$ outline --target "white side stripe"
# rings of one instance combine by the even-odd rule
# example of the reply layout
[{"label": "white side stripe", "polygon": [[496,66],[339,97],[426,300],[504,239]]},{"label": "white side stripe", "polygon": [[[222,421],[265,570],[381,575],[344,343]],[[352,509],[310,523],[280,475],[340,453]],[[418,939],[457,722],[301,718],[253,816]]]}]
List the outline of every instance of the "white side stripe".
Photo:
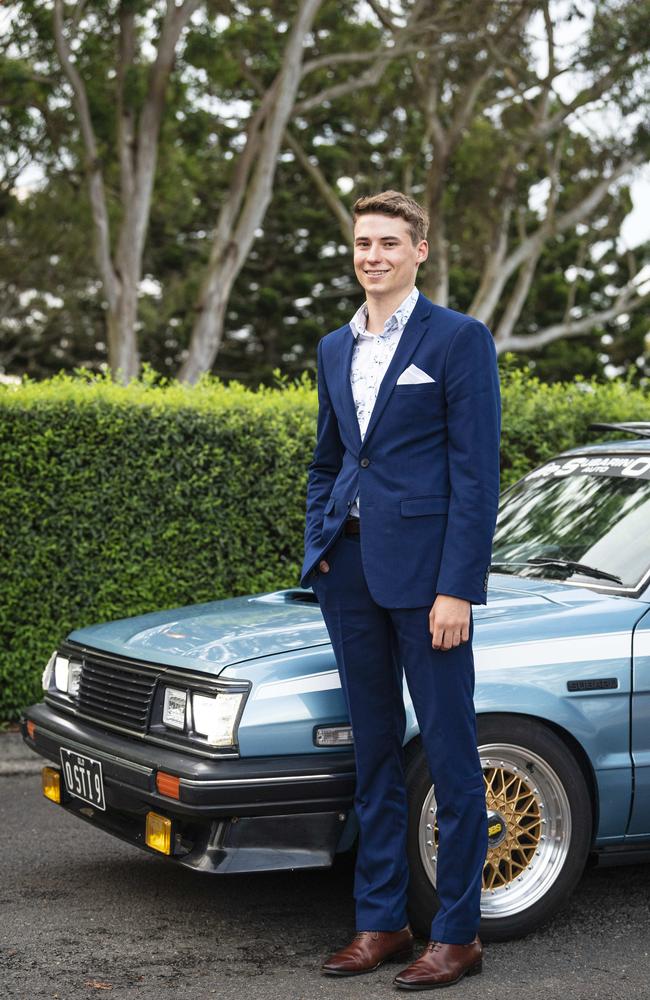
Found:
[{"label": "white side stripe", "polygon": [[[477,669],[513,669],[547,665],[593,663],[604,661],[622,661],[624,665],[631,658],[631,635],[626,632],[612,634],[608,633],[511,643],[485,647],[475,646],[474,655]],[[253,698],[258,700],[284,697],[341,688],[338,670],[331,670],[263,684],[255,689]],[[640,656],[650,655],[650,631],[638,633],[635,643],[635,655]]]},{"label": "white side stripe", "polygon": [[477,646],[474,651],[476,667],[480,669],[511,668],[591,662],[607,660],[631,660],[631,633],[624,631],[619,633],[608,633],[556,638],[483,647]]},{"label": "white side stripe", "polygon": [[260,685],[254,692],[253,698],[258,700],[263,699],[275,698],[326,690],[334,690],[340,687],[340,680],[338,670],[331,670],[279,681],[275,681]]}]

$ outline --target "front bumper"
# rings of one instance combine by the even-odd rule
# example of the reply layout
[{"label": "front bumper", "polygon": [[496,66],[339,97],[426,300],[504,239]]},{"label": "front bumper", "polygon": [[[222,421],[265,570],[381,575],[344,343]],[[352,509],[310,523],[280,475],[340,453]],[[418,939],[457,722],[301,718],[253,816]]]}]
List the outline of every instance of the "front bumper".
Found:
[{"label": "front bumper", "polygon": [[[145,845],[145,819],[151,810],[172,820],[172,859],[186,866],[212,873],[329,866],[336,850],[351,806],[355,779],[353,752],[341,751],[279,757],[200,759],[179,750],[145,744],[57,712],[45,703],[29,707],[22,721],[23,740],[37,753],[61,767],[60,750],[64,748],[98,760],[102,766],[106,811],[98,810],[63,790],[61,806],[71,813],[151,853],[157,853]],[[179,777],[179,800],[160,794],[156,788],[156,771],[162,771]],[[28,734],[27,723],[33,723],[33,738]]]}]

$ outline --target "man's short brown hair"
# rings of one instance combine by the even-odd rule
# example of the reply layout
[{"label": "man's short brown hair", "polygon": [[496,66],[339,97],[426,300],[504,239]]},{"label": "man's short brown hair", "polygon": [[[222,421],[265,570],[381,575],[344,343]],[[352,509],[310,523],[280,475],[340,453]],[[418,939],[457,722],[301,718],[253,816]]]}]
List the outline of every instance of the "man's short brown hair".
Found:
[{"label": "man's short brown hair", "polygon": [[412,241],[414,246],[426,239],[429,225],[429,217],[425,210],[409,196],[394,190],[387,190],[376,194],[359,198],[355,203],[352,211],[354,224],[360,216],[368,214],[381,214],[393,217],[401,217],[407,222]]}]

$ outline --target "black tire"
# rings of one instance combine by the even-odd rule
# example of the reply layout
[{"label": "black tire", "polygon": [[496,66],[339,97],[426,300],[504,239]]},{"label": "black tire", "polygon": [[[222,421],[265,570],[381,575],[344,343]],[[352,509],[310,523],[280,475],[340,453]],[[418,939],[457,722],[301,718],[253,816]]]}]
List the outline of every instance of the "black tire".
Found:
[{"label": "black tire", "polygon": [[[483,879],[493,882],[493,889],[482,893],[480,936],[486,941],[500,941],[523,937],[551,918],[565,904],[583,873],[592,840],[592,805],[585,776],[573,753],[556,733],[540,722],[524,717],[503,714],[478,717],[479,750],[490,789],[487,803],[494,805],[492,829],[498,829],[489,847]],[[428,938],[431,920],[438,906],[432,869],[425,860],[427,850],[423,810],[433,788],[422,746],[416,746],[406,770],[409,815],[408,850],[410,877],[408,906],[411,923],[418,934]],[[528,831],[515,841],[506,841],[510,833],[497,808],[518,790],[516,803]],[[536,795],[527,794],[526,789],[534,789]]]}]

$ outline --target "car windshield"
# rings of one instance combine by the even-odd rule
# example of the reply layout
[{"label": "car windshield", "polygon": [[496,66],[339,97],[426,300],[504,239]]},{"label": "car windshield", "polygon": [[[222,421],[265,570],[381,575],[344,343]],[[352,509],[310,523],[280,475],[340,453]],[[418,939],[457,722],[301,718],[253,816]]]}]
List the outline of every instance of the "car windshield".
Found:
[{"label": "car windshield", "polygon": [[650,571],[650,455],[592,455],[556,459],[535,470],[502,495],[491,557],[494,571],[533,577],[544,577],[592,584],[610,590],[635,590]]}]

